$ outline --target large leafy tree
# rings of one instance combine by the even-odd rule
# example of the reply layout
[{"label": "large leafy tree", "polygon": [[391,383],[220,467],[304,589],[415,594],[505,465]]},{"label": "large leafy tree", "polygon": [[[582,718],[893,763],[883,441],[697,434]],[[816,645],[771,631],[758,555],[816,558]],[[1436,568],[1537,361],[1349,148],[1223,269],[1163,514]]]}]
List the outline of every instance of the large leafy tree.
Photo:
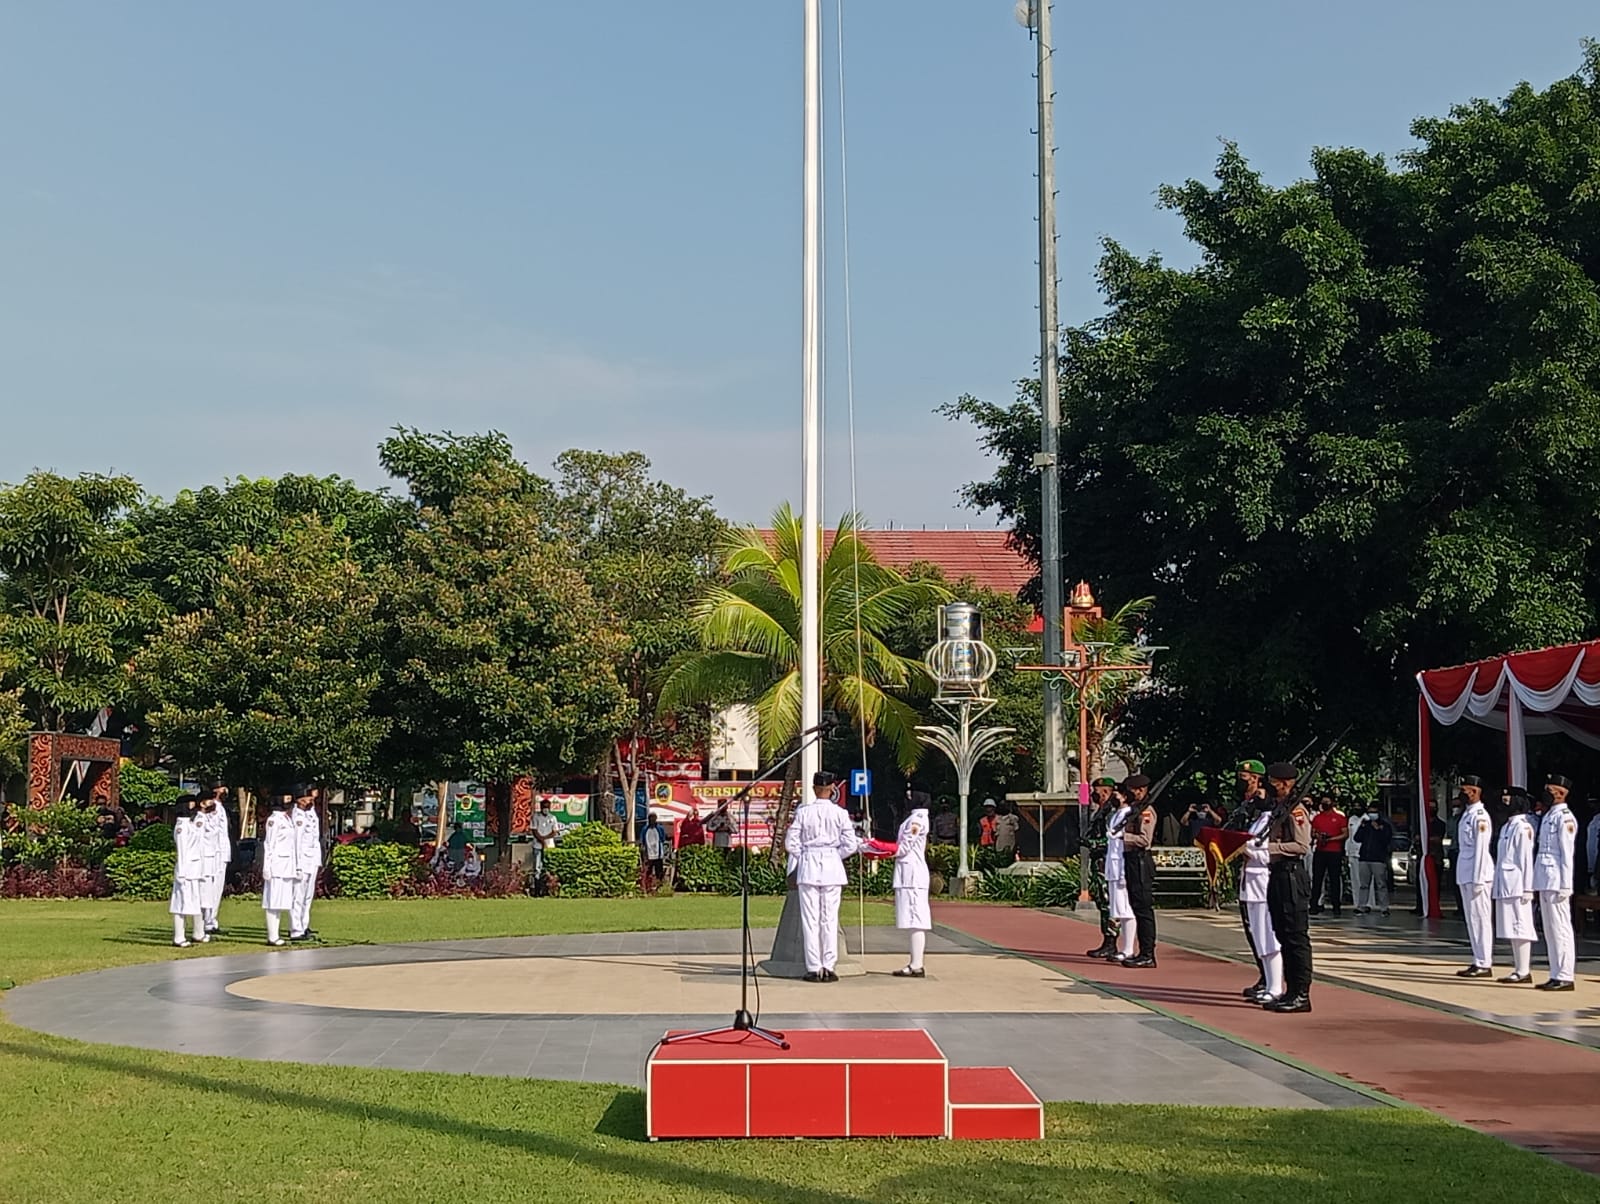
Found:
[{"label": "large leafy tree", "polygon": [[4,800],[6,781],[23,770],[27,735],[30,728],[22,703],[21,690],[0,691],[0,803]]},{"label": "large leafy tree", "polygon": [[[550,492],[516,463],[489,459],[455,482],[449,494],[425,488],[417,492],[446,504],[422,504],[401,541],[394,583],[383,604],[392,669],[386,692],[396,723],[388,759],[402,777],[420,780],[465,778],[501,785],[525,774],[549,780],[593,767],[631,720],[632,707],[614,667],[626,651],[626,639],[608,623],[565,541],[551,537],[552,521],[544,505]],[[500,823],[501,841],[508,837],[508,824]]]},{"label": "large leafy tree", "polygon": [[[1406,729],[1416,668],[1591,635],[1600,588],[1600,202],[1600,50],[1588,46],[1581,73],[1541,91],[1522,85],[1498,104],[1480,100],[1412,126],[1419,145],[1396,165],[1359,150],[1317,151],[1311,179],[1273,188],[1230,145],[1219,159],[1215,180],[1162,190],[1201,255],[1194,269],[1177,269],[1109,243],[1099,271],[1108,306],[1105,317],[1068,332],[1063,347],[1062,520],[1068,570],[1113,597],[1159,597],[1151,622],[1161,687],[1133,700],[1130,726],[1179,755],[1198,745],[1225,763],[1228,749],[1294,748],[1318,730],[1371,747]],[[967,495],[1013,519],[1021,546],[1037,554],[1037,384],[1008,407],[964,397],[947,411],[975,423],[1000,468]]]},{"label": "large leafy tree", "polygon": [[[718,570],[718,549],[728,530],[707,499],[692,497],[683,490],[652,478],[649,459],[636,451],[617,455],[572,449],[558,457],[556,518],[599,605],[628,641],[617,662],[617,674],[632,702],[633,719],[626,735],[636,750],[644,743],[694,745],[703,727],[701,711],[669,712],[659,704],[660,678],[671,659],[696,645],[698,631],[688,608]],[[616,743],[608,750],[626,799],[633,799],[642,767],[641,757],[625,759]],[[636,813],[629,805],[627,824],[631,840]]]},{"label": "large leafy tree", "polygon": [[376,600],[385,587],[356,561],[349,539],[314,518],[291,519],[272,545],[260,552],[238,547],[229,557],[211,609],[171,617],[136,660],[136,679],[149,704],[148,718],[157,741],[185,768],[215,773],[260,789],[298,778],[347,787],[372,779],[375,754],[391,723],[374,705],[385,665]]},{"label": "large leafy tree", "polygon": [[20,690],[28,720],[43,730],[63,731],[101,708],[119,703],[129,690],[124,664],[160,608],[129,576],[139,557],[137,541],[123,526],[125,514],[141,497],[140,485],[127,476],[80,475],[72,478],[36,471],[18,485],[0,488],[0,660],[7,668],[0,685]]},{"label": "large leafy tree", "polygon": [[395,499],[383,493],[366,490],[343,478],[289,474],[277,479],[241,478],[178,493],[170,502],[151,499],[131,513],[128,526],[137,537],[142,558],[133,571],[178,614],[212,606],[232,553],[240,547],[260,551],[275,545],[298,517],[314,517],[348,540],[351,557],[370,569],[384,562],[390,554],[400,510]]}]

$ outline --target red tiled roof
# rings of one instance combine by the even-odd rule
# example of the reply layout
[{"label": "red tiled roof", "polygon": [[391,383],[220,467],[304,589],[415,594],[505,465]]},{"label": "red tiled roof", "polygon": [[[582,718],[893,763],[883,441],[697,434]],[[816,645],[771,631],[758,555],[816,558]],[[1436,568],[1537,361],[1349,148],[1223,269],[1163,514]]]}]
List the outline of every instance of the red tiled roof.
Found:
[{"label": "red tiled roof", "polygon": [[1036,573],[1034,566],[1007,542],[1009,533],[1001,530],[898,530],[870,529],[860,533],[880,563],[900,570],[918,562],[934,564],[953,582],[969,577],[981,587],[995,592],[1015,595]]}]

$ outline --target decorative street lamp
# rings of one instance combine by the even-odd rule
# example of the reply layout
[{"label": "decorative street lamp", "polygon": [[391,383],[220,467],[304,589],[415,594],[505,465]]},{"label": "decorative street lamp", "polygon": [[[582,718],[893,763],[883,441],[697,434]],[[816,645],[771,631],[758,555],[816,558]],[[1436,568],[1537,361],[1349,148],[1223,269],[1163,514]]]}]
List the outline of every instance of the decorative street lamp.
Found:
[{"label": "decorative street lamp", "polygon": [[1003,742],[1015,729],[1004,727],[973,727],[997,702],[988,695],[988,682],[997,665],[995,653],[982,639],[981,615],[975,605],[957,601],[938,608],[940,639],[925,655],[924,663],[939,689],[934,702],[954,720],[954,725],[918,725],[918,740],[939,749],[950,759],[956,771],[959,797],[959,847],[958,880],[971,877],[968,858],[968,804],[972,771],[981,756]]}]

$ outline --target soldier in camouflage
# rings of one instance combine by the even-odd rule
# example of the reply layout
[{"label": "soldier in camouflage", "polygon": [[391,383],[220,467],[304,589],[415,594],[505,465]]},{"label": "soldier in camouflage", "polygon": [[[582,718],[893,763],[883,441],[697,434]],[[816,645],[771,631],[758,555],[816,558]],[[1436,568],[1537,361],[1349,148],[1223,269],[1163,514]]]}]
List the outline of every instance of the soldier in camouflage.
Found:
[{"label": "soldier in camouflage", "polygon": [[1098,910],[1102,943],[1097,948],[1087,951],[1086,955],[1093,958],[1106,958],[1117,949],[1118,925],[1111,919],[1109,891],[1104,874],[1104,858],[1108,841],[1108,823],[1119,805],[1114,780],[1102,776],[1091,784],[1091,809],[1087,829],[1080,843],[1089,853],[1089,890]]}]

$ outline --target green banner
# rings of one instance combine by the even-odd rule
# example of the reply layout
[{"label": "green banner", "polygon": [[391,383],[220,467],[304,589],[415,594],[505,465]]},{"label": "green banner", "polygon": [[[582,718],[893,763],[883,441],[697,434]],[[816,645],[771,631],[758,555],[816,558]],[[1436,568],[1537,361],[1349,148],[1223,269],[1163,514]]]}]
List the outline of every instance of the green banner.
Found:
[{"label": "green banner", "polygon": [[486,813],[484,800],[467,795],[457,795],[453,801],[451,821],[460,824],[469,841],[475,844],[485,842],[488,838]]}]

